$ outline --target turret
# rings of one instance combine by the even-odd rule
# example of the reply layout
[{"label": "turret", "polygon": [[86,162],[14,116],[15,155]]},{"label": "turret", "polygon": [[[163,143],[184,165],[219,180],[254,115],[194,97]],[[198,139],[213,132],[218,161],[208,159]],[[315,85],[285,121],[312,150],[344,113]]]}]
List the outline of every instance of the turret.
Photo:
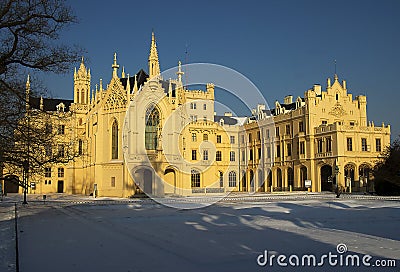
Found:
[{"label": "turret", "polygon": [[119,65],[117,63],[117,55],[118,54],[114,53],[114,61],[112,65],[113,72],[112,74],[112,78],[118,78],[118,72],[117,74],[119,67]]},{"label": "turret", "polygon": [[78,71],[74,70],[74,103],[83,104],[89,104],[90,102],[90,85],[91,77],[90,70],[91,69],[87,70],[84,64],[84,58],[82,57],[81,63],[79,68]]}]

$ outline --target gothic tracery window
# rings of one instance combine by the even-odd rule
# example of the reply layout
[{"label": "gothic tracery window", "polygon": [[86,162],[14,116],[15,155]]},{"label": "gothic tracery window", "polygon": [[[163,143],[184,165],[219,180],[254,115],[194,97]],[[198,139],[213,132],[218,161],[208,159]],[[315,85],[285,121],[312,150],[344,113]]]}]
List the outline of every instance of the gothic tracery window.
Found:
[{"label": "gothic tracery window", "polygon": [[111,132],[112,140],[112,159],[118,159],[118,125],[116,120],[115,119],[112,125],[112,134]]},{"label": "gothic tracery window", "polygon": [[148,150],[156,150],[158,143],[158,129],[160,121],[160,117],[158,109],[155,107],[151,107],[147,109],[146,113],[146,117],[145,138],[145,148]]}]

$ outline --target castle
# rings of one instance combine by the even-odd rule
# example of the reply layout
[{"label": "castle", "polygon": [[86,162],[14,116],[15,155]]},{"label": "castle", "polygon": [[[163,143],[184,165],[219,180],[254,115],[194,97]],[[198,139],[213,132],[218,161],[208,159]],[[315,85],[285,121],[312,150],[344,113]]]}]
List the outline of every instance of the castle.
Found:
[{"label": "castle", "polygon": [[213,83],[206,84],[205,90],[190,90],[182,83],[182,71],[180,61],[176,73],[177,79],[164,80],[161,74],[155,37],[153,32],[148,63],[148,73],[142,70],[132,76],[122,71],[120,76],[116,53],[112,66],[112,78],[104,89],[102,79],[91,92],[91,73],[82,60],[79,68],[74,71],[74,100],[66,100],[29,98],[32,107],[64,117],[62,122],[58,121],[50,126],[60,132],[58,150],[63,150],[65,139],[74,139],[73,147],[78,154],[77,158],[65,164],[46,165],[43,174],[30,177],[35,187],[29,189],[29,193],[44,194],[48,193],[89,194],[95,193],[100,196],[128,197],[141,192],[156,196],[219,194],[235,191],[247,192],[314,191],[331,191],[336,183],[349,191],[373,190],[373,178],[369,172],[385,147],[390,144],[390,125],[377,126],[367,120],[366,97],[361,95],[354,98],[348,91],[344,79],[341,83],[335,74],[333,80],[328,78],[325,91],[320,85],[315,85],[304,93],[304,97],[285,96],[283,103],[276,101],[273,109],[266,109],[265,105],[258,105],[249,117],[236,117],[231,114],[219,115],[214,114],[215,99]]}]

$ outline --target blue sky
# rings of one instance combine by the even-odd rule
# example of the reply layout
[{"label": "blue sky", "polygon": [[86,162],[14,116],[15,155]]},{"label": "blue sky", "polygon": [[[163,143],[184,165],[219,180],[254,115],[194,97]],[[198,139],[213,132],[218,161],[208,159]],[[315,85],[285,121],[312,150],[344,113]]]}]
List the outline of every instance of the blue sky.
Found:
[{"label": "blue sky", "polygon": [[[400,134],[400,122],[398,106],[400,99],[400,85],[398,80],[400,73],[400,15],[400,1],[298,1],[294,0],[260,1],[152,1],[150,6],[147,1],[116,0],[112,1],[92,1],[68,0],[68,4],[74,9],[80,23],[71,27],[61,35],[62,41],[78,44],[86,49],[85,59],[92,72],[92,89],[101,77],[106,84],[111,79],[113,53],[117,51],[119,64],[125,66],[126,73],[135,74],[141,67],[146,69],[152,28],[156,34],[161,70],[176,66],[178,60],[192,62],[208,62],[223,65],[234,69],[248,77],[262,92],[270,105],[276,100],[282,101],[285,95],[303,96],[304,92],[318,82],[325,88],[327,76],[333,77],[336,58],[338,78],[347,80],[347,88],[352,95],[366,94],[368,101],[368,118],[377,125],[383,121],[392,125],[392,137]],[[52,97],[73,98],[73,67],[70,74],[59,76],[46,76],[45,81]]]}]

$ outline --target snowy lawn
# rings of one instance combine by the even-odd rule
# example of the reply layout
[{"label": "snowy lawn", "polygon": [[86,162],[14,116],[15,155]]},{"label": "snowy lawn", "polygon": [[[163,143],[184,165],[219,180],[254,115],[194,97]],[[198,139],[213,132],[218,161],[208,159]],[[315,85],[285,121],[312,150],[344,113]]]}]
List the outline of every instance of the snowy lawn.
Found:
[{"label": "snowy lawn", "polygon": [[[178,210],[149,202],[112,205],[79,204],[49,204],[35,203],[19,208],[19,245],[20,271],[178,271],[400,271],[400,202],[394,201],[340,199],[338,200],[313,200],[223,203],[216,204],[205,208],[192,210]],[[361,258],[367,254],[372,256],[371,264],[378,259],[395,259],[397,267],[384,268],[378,267],[331,265],[326,261],[323,267],[295,266],[290,264],[286,267],[280,266],[275,258],[272,268],[269,263],[264,267],[257,265],[257,258],[267,250],[269,255],[299,255],[312,254],[319,257],[330,252],[338,254],[336,247],[340,243],[347,245],[347,252],[342,254],[358,254]]]}]

